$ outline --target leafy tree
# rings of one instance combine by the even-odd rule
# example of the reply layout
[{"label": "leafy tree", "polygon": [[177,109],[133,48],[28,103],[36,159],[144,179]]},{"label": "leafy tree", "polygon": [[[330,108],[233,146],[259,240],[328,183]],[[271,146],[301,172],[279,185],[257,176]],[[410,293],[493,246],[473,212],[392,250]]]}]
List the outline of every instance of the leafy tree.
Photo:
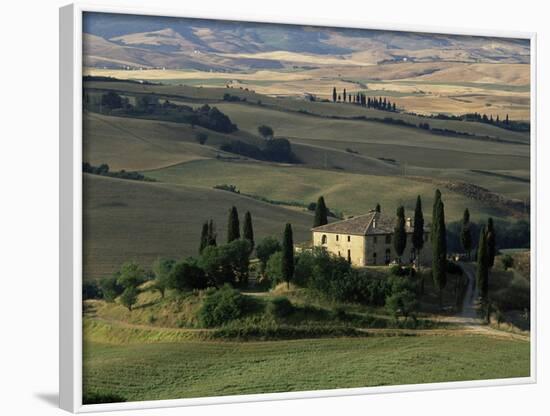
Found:
[{"label": "leafy tree", "polygon": [[137,302],[139,291],[136,287],[132,286],[128,286],[122,293],[120,297],[120,300],[121,304],[128,308],[129,311],[131,311],[134,304]]},{"label": "leafy tree", "polygon": [[132,261],[123,264],[120,271],[120,274],[117,281],[118,284],[125,288],[132,287],[137,287],[141,284],[146,280],[145,273],[142,267]]},{"label": "leafy tree", "polygon": [[106,277],[101,279],[99,285],[104,299],[108,302],[112,302],[122,293],[124,289],[118,282],[118,273],[110,277]]},{"label": "leafy tree", "polygon": [[404,207],[400,206],[397,210],[396,215],[396,223],[393,234],[392,238],[393,246],[395,250],[398,257],[399,263],[401,263],[401,256],[402,256],[406,246],[406,241],[407,237],[405,227],[405,216]]},{"label": "leafy tree", "polygon": [[204,145],[208,139],[208,134],[207,134],[203,132],[197,132],[195,136],[196,141],[201,145]]},{"label": "leafy tree", "polygon": [[233,289],[228,284],[219,289],[208,292],[198,313],[198,317],[201,324],[206,327],[211,327],[220,326],[228,322],[239,318],[246,314],[251,308],[250,301],[246,296],[241,294],[238,290]]},{"label": "leafy tree", "polygon": [[183,261],[174,264],[169,273],[168,282],[168,287],[176,290],[179,292],[196,289],[206,289],[207,283],[204,270],[199,266],[197,260],[192,258],[188,258]]},{"label": "leafy tree", "polygon": [[169,285],[170,278],[170,274],[174,266],[175,262],[173,259],[159,258],[153,263],[152,268],[153,273],[155,278],[154,288],[160,292],[162,298],[164,298],[165,292]]},{"label": "leafy tree", "polygon": [[83,300],[94,299],[101,299],[103,296],[100,287],[96,281],[83,281],[82,286],[82,298]]},{"label": "leafy tree", "polygon": [[412,315],[413,317],[418,307],[418,302],[413,288],[408,279],[401,277],[393,277],[390,283],[391,286],[390,293],[386,298],[385,303],[386,309],[397,319],[401,315],[406,319]]},{"label": "leafy tree", "polygon": [[432,275],[435,286],[439,289],[439,304],[442,309],[442,292],[445,287],[447,282],[446,275],[446,271],[447,267],[446,262],[447,251],[446,242],[446,230],[444,212],[444,207],[439,190],[437,190],[434,206],[434,214],[432,228],[432,249],[433,253],[432,258]]},{"label": "leafy tree", "polygon": [[291,224],[287,222],[285,229],[283,237],[282,248],[282,255],[283,253],[282,264],[283,278],[287,283],[287,287],[290,287],[290,283],[293,278],[294,274],[294,253],[293,234]]},{"label": "leafy tree", "polygon": [[282,250],[281,245],[278,240],[273,237],[269,236],[260,241],[256,248],[256,254],[259,260],[260,260],[261,268],[262,273],[266,272],[265,271],[268,260],[274,253]]},{"label": "leafy tree", "polygon": [[274,134],[274,133],[273,129],[269,126],[265,125],[262,125],[258,127],[258,131],[260,135],[266,139],[273,138]]},{"label": "leafy tree", "polygon": [[488,285],[489,263],[489,259],[487,239],[487,230],[485,226],[481,229],[478,246],[477,263],[477,268],[476,281],[479,292],[480,297],[484,303],[487,301],[488,295]]},{"label": "leafy tree", "polygon": [[228,221],[227,242],[229,243],[235,240],[240,239],[240,229],[238,213],[237,209],[234,205],[229,212]]},{"label": "leafy tree", "polygon": [[280,251],[277,251],[270,256],[266,264],[265,271],[266,276],[268,277],[273,287],[280,283],[284,280],[282,265],[283,265],[282,259],[284,254]]},{"label": "leafy tree", "polygon": [[101,100],[101,105],[108,108],[108,109],[112,109],[121,108],[122,106],[123,101],[121,96],[117,93],[113,91],[110,91],[105,94],[102,95]]},{"label": "leafy tree", "polygon": [[488,218],[487,229],[487,240],[488,260],[488,264],[489,268],[493,268],[496,254],[496,234],[494,224],[492,218]]},{"label": "leafy tree", "polygon": [[212,246],[206,247],[200,258],[199,265],[205,272],[210,283],[217,287],[221,287],[225,283],[246,285],[248,278],[250,243],[248,240],[241,240],[239,239],[227,244],[219,246]]},{"label": "leafy tree", "polygon": [[202,253],[205,247],[209,245],[209,225],[208,221],[207,221],[203,223],[203,224],[201,232],[200,243],[199,250],[199,254],[203,254]]},{"label": "leafy tree", "polygon": [[380,213],[381,211],[381,207],[379,203],[377,203],[375,209],[376,212]]},{"label": "leafy tree", "polygon": [[253,250],[254,246],[254,234],[251,215],[249,211],[248,210],[245,214],[243,229],[243,237],[244,239],[249,241],[250,243],[251,251]]},{"label": "leafy tree", "polygon": [[470,215],[469,210],[466,208],[463,215],[462,225],[460,234],[461,244],[463,248],[468,254],[468,258],[470,259],[470,255],[472,248],[472,244],[473,244],[471,232]]},{"label": "leafy tree", "polygon": [[317,227],[328,223],[328,211],[323,196],[319,196],[315,209],[314,222],[313,227]]}]

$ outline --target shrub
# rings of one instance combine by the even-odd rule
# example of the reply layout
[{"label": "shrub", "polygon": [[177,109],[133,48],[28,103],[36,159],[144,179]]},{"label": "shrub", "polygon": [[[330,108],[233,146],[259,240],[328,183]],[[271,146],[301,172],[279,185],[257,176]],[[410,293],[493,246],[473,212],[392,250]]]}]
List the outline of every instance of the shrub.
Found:
[{"label": "shrub", "polygon": [[237,290],[228,285],[224,285],[223,287],[217,290],[209,290],[198,313],[199,322],[205,327],[211,327],[220,326],[226,323],[244,316],[251,308],[250,300],[248,299]]},{"label": "shrub", "polygon": [[106,277],[100,280],[100,284],[99,285],[104,299],[108,302],[112,302],[124,291],[124,287],[118,283],[118,277],[119,276],[115,275],[111,277]]},{"label": "shrub", "polygon": [[271,255],[268,261],[265,270],[265,274],[269,279],[273,287],[282,282],[283,282],[283,276],[282,261],[283,255],[281,251],[278,251]]},{"label": "shrub", "polygon": [[416,273],[413,267],[408,266],[394,265],[390,267],[390,274],[396,276],[401,276],[401,277],[405,276],[409,276],[414,277]]},{"label": "shrub", "polygon": [[514,266],[514,260],[512,256],[508,254],[505,255],[501,257],[501,262],[503,267],[505,271]]},{"label": "shrub", "polygon": [[206,289],[207,283],[204,270],[199,266],[196,260],[192,258],[189,258],[185,260],[177,263],[171,268],[167,278],[167,288],[174,289],[180,292],[196,289]]},{"label": "shrub", "polygon": [[204,145],[206,142],[208,138],[208,136],[206,133],[202,132],[198,132],[195,136],[196,141],[201,145]]},{"label": "shrub", "polygon": [[256,254],[261,263],[262,269],[262,273],[264,272],[268,261],[272,254],[278,251],[281,251],[281,246],[279,241],[275,237],[269,236],[261,240],[256,247]]},{"label": "shrub", "polygon": [[102,292],[97,282],[95,281],[84,281],[82,285],[82,298],[83,300],[92,299],[98,299],[102,298]]},{"label": "shrub", "polygon": [[315,257],[312,251],[303,251],[296,256],[295,265],[294,277],[293,282],[298,285],[303,287],[307,285],[313,273],[313,269],[315,264]]},{"label": "shrub", "polygon": [[285,296],[279,296],[274,298],[268,303],[267,308],[267,312],[273,316],[279,318],[285,317],[289,315],[294,311],[294,307],[290,301]]}]

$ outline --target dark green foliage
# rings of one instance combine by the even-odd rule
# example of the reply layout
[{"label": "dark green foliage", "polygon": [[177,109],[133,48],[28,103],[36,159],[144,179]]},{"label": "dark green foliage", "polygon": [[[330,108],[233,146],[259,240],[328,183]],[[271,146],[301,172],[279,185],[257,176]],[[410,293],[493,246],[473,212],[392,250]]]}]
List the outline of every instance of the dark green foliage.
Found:
[{"label": "dark green foliage", "polygon": [[86,173],[105,176],[121,179],[131,180],[135,180],[151,182],[155,182],[155,180],[147,177],[138,172],[121,170],[122,171],[110,171],[108,164],[102,164],[96,167],[92,165],[87,162],[83,162],[83,172]]},{"label": "dark green foliage", "polygon": [[136,263],[132,261],[124,264],[121,267],[117,282],[120,285],[125,288],[132,287],[136,288],[147,280],[146,274],[143,268]]},{"label": "dark green foliage", "polygon": [[209,226],[208,221],[204,223],[203,224],[201,231],[200,241],[199,250],[199,254],[203,254],[202,253],[205,247],[209,245]]},{"label": "dark green foliage", "polygon": [[203,289],[207,287],[207,282],[204,270],[199,266],[197,260],[192,258],[188,258],[183,261],[174,264],[169,273],[167,281],[167,287],[181,292],[197,289]]},{"label": "dark green foliage", "polygon": [[268,303],[267,308],[267,312],[271,315],[277,318],[282,318],[288,316],[294,312],[294,307],[290,301],[285,296],[279,296],[274,298]]},{"label": "dark green foliage", "polygon": [[507,254],[503,256],[502,255],[501,262],[503,267],[505,271],[514,266],[514,261],[513,257],[508,254]]},{"label": "dark green foliage", "polygon": [[377,203],[375,209],[376,212],[380,213],[381,211],[381,207],[379,203]]},{"label": "dark green foliage", "polygon": [[470,257],[470,253],[472,249],[472,237],[470,219],[470,214],[468,209],[466,208],[463,215],[462,226],[460,236],[462,246],[464,250],[468,253],[468,257]]},{"label": "dark green foliage", "polygon": [[214,246],[218,245],[216,240],[217,236],[215,228],[215,224],[211,218],[208,224],[208,246]]},{"label": "dark green foliage", "polygon": [[265,274],[271,284],[272,287],[274,287],[283,281],[282,258],[282,251],[277,251],[270,256],[267,262],[265,269]]},{"label": "dark green foliage", "polygon": [[415,313],[418,308],[418,302],[416,298],[416,289],[409,279],[401,277],[394,277],[390,280],[391,292],[386,298],[385,305],[388,310],[396,319],[401,315],[406,319],[411,315],[415,321]]},{"label": "dark green foliage", "polygon": [[398,276],[402,277],[407,276],[414,277],[416,273],[414,268],[412,267],[406,267],[399,265],[394,265],[390,267],[390,274],[394,276]]},{"label": "dark green foliage", "polygon": [[119,395],[111,393],[107,393],[88,391],[84,391],[82,400],[84,405],[92,404],[113,403],[126,402],[127,399]]},{"label": "dark green foliage", "polygon": [[293,234],[291,224],[287,223],[285,229],[283,237],[282,248],[282,268],[283,278],[287,283],[288,287],[294,276],[294,253]]},{"label": "dark green foliage", "polygon": [[492,218],[488,218],[487,227],[487,240],[488,262],[488,267],[491,268],[494,266],[494,262],[497,250],[496,247],[496,233],[494,225]]},{"label": "dark green foliage", "polygon": [[103,296],[102,292],[97,282],[95,281],[84,281],[82,284],[82,298],[83,300],[94,299],[101,299]]},{"label": "dark green foliage", "polygon": [[124,288],[122,285],[118,284],[118,274],[113,275],[115,276],[102,278],[99,285],[104,299],[108,302],[112,302],[123,292]]},{"label": "dark green foliage", "polygon": [[285,163],[299,163],[300,161],[292,151],[291,143],[287,139],[281,138],[266,140],[261,147],[256,145],[244,142],[240,140],[233,140],[229,143],[225,143],[220,146],[220,150],[237,154],[259,160],[270,161]]},{"label": "dark green foliage", "polygon": [[110,91],[102,95],[101,100],[101,104],[102,106],[107,108],[108,109],[112,109],[121,108],[123,104],[123,101],[121,96],[117,93],[113,91]]},{"label": "dark green foliage", "polygon": [[249,211],[248,210],[245,214],[244,220],[243,231],[243,237],[244,239],[249,241],[251,249],[251,252],[254,248],[254,234],[251,215]]},{"label": "dark green foliage", "polygon": [[405,216],[404,207],[400,206],[397,210],[396,215],[396,223],[393,234],[392,239],[393,246],[399,259],[399,262],[401,262],[401,257],[405,249],[407,237],[405,227]]},{"label": "dark green foliage", "polygon": [[127,286],[124,290],[120,296],[120,300],[121,304],[128,308],[129,311],[131,311],[133,306],[137,301],[139,293],[139,291],[137,287],[131,286]]},{"label": "dark green foliage", "polygon": [[239,218],[237,209],[234,205],[229,212],[228,218],[227,241],[229,243],[235,240],[240,239],[240,231]]},{"label": "dark green foliage", "polygon": [[272,128],[266,125],[262,125],[258,127],[258,131],[261,136],[267,139],[269,138],[273,138],[274,134],[274,132]]},{"label": "dark green foliage", "polygon": [[201,256],[198,264],[205,272],[210,285],[219,287],[226,283],[235,284],[246,285],[248,278],[250,243],[246,240],[235,240],[234,242],[219,246],[209,246],[205,248]]},{"label": "dark green foliage", "polygon": [[299,286],[306,287],[309,283],[309,279],[311,278],[315,264],[315,256],[312,251],[306,250],[296,255],[295,260],[294,283]]},{"label": "dark green foliage", "polygon": [[268,236],[261,241],[256,248],[256,254],[261,264],[262,273],[264,272],[269,258],[276,252],[281,250],[281,246],[278,240],[273,237]]},{"label": "dark green foliage", "polygon": [[446,239],[445,217],[444,214],[444,205],[441,199],[441,194],[438,189],[436,192],[433,212],[434,212],[432,228],[432,277],[435,285],[439,290],[440,307],[442,307],[442,292],[445,287],[447,282],[446,275],[446,258],[447,254]]},{"label": "dark green foliage", "polygon": [[159,258],[153,263],[152,268],[155,280],[154,284],[154,288],[160,292],[162,297],[164,297],[166,289],[169,288],[170,274],[176,262],[172,259]]},{"label": "dark green foliage", "polygon": [[217,290],[210,290],[205,298],[201,307],[198,313],[199,320],[202,326],[207,327],[213,327],[220,326],[231,321],[239,318],[243,316],[248,312],[254,309],[253,301],[240,293],[239,291],[232,288],[228,284]]},{"label": "dark green foliage", "polygon": [[318,199],[315,210],[314,221],[313,227],[316,227],[327,224],[328,222],[327,208],[323,196],[320,196]]},{"label": "dark green foliage", "polygon": [[447,272],[448,274],[459,275],[463,275],[463,271],[461,267],[457,264],[453,262],[448,261],[447,264]]},{"label": "dark green foliage", "polygon": [[195,138],[198,143],[202,145],[204,145],[208,139],[208,134],[207,134],[203,132],[198,132],[197,134],[196,132]]},{"label": "dark green foliage", "polygon": [[413,232],[412,239],[413,246],[417,253],[417,259],[419,256],[424,244],[424,220],[422,208],[421,198],[419,194],[417,197],[414,215],[414,222],[413,224],[414,228]]},{"label": "dark green foliage", "polygon": [[480,297],[486,303],[488,296],[488,286],[489,264],[489,257],[487,239],[487,231],[485,227],[481,229],[478,246],[477,261],[477,266],[476,281]]}]

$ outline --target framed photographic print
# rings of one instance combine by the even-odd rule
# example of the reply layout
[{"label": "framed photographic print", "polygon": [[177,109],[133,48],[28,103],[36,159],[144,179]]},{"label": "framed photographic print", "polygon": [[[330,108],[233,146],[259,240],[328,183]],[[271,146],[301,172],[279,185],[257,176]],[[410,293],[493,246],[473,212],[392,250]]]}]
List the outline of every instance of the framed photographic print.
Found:
[{"label": "framed photographic print", "polygon": [[60,225],[60,317],[61,407],[76,412],[527,383],[535,382],[535,90],[535,34],[495,33],[439,28],[384,26],[334,21],[289,20],[100,7],[78,4],[60,9]]}]

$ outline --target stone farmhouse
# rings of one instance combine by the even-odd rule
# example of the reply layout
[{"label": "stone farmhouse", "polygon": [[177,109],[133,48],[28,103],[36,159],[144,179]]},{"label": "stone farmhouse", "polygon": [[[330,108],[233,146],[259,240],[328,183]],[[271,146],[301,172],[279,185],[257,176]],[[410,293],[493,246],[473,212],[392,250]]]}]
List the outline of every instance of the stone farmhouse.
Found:
[{"label": "stone farmhouse", "polygon": [[[345,258],[352,264],[359,267],[389,264],[397,258],[392,242],[392,237],[395,225],[395,217],[388,217],[374,210],[366,214],[316,227],[312,229],[314,247],[322,247],[331,253]],[[402,263],[412,263],[418,260],[420,264],[426,265],[430,263],[432,253],[429,235],[429,227],[424,226],[424,244],[418,259],[412,243],[413,224],[410,218],[406,218],[406,228],[407,238],[406,247],[401,259]]]}]

